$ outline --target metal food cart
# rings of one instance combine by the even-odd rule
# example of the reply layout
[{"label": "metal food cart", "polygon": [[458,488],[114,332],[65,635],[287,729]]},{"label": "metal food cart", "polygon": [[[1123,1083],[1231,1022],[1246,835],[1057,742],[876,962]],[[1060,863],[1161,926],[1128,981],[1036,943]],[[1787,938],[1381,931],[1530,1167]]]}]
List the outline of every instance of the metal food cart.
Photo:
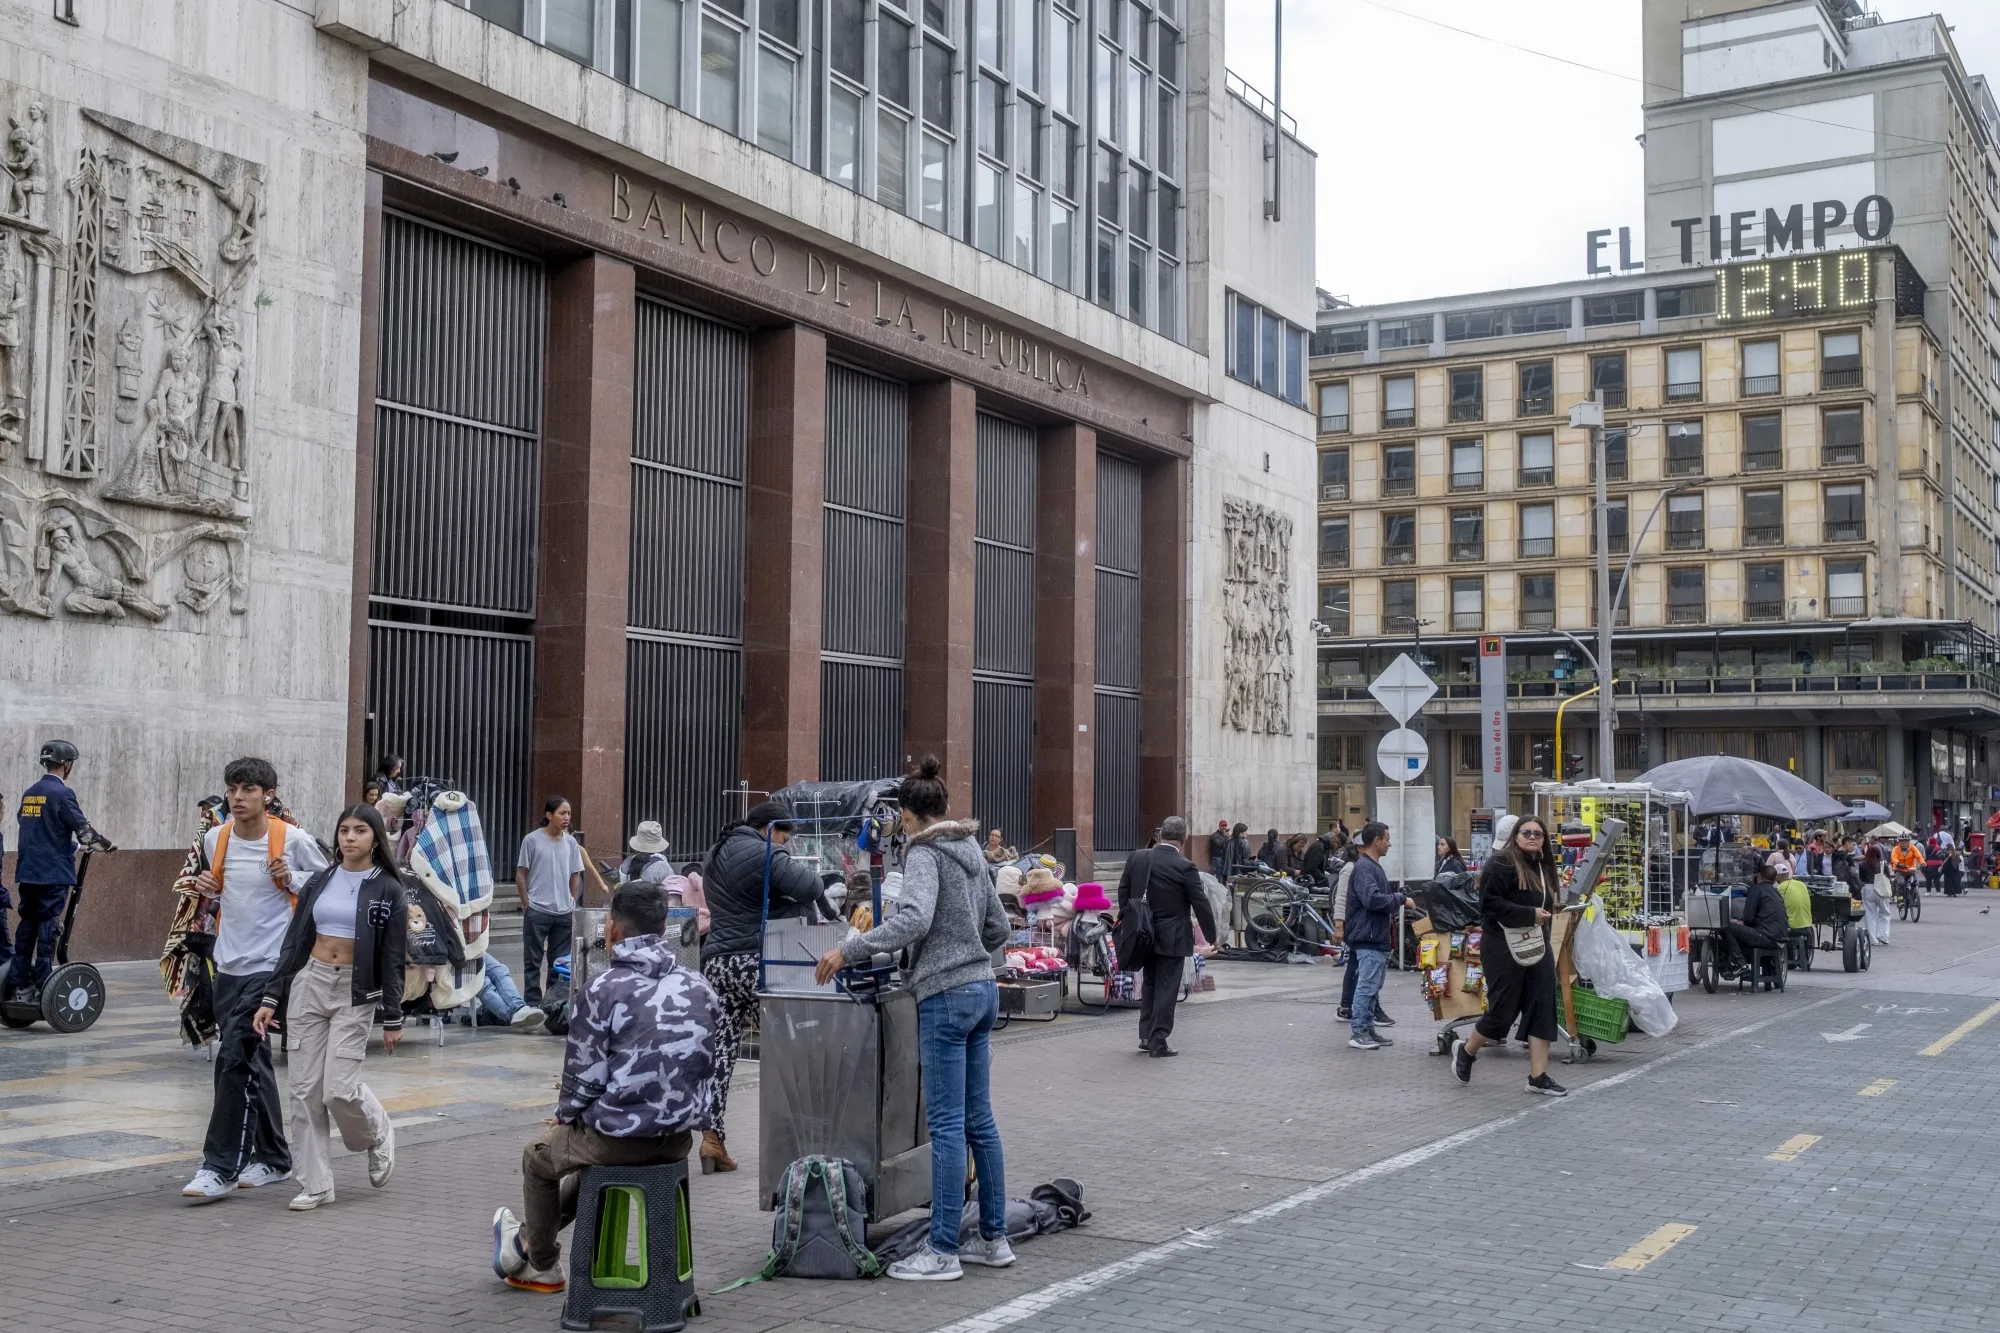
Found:
[{"label": "metal food cart", "polygon": [[[1685,793],[1664,791],[1645,784],[1587,781],[1575,783],[1538,782],[1533,785],[1535,808],[1562,847],[1566,871],[1576,865],[1603,820],[1616,819],[1625,825],[1624,836],[1609,845],[1596,885],[1610,924],[1628,940],[1662,989],[1671,994],[1689,988],[1685,905],[1688,889],[1696,880],[1696,863],[1690,852],[1691,800]],[[1568,845],[1563,837],[1566,828],[1580,845]]]}]

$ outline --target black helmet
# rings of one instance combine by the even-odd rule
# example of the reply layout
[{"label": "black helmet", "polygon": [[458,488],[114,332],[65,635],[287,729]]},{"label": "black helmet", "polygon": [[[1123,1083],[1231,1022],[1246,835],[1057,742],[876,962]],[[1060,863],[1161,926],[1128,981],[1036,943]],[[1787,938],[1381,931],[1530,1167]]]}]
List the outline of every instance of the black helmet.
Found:
[{"label": "black helmet", "polygon": [[46,770],[74,763],[78,757],[78,751],[73,744],[65,740],[55,739],[47,742],[40,748],[39,761]]}]

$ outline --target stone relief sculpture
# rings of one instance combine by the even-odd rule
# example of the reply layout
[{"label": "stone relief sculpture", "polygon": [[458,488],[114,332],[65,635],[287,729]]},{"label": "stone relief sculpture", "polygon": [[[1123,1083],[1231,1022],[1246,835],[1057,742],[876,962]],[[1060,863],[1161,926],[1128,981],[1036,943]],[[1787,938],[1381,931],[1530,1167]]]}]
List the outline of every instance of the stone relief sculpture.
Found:
[{"label": "stone relief sculpture", "polygon": [[1237,731],[1291,736],[1295,652],[1289,588],[1292,520],[1263,505],[1230,496],[1223,501],[1225,533],[1224,616],[1225,620],[1223,726]]},{"label": "stone relief sculpture", "polygon": [[233,614],[247,610],[254,370],[252,331],[265,173],[258,165],[173,134],[0,84],[0,108],[8,127],[0,157],[0,506],[0,614],[198,627],[224,601]]}]

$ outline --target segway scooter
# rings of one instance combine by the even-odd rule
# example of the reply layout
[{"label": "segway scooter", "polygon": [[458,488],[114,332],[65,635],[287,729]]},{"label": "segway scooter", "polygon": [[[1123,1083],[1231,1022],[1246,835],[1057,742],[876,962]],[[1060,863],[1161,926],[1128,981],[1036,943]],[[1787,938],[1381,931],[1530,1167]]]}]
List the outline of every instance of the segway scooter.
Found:
[{"label": "segway scooter", "polygon": [[79,902],[94,849],[85,848],[77,863],[76,882],[68,894],[56,942],[56,963],[40,995],[39,1003],[23,1003],[9,994],[0,999],[0,1024],[19,1030],[41,1020],[60,1033],[75,1033],[89,1028],[103,1012],[106,990],[99,970],[87,963],[69,961],[69,946]]}]

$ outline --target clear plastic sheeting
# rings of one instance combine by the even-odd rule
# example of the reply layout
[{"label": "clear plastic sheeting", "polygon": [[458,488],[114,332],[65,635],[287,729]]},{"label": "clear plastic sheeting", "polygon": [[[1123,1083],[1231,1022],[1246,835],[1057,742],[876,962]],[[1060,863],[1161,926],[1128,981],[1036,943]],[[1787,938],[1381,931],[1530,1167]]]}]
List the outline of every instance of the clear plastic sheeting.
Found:
[{"label": "clear plastic sheeting", "polygon": [[1574,931],[1570,956],[1581,977],[1589,980],[1599,995],[1628,1000],[1632,1024],[1650,1036],[1665,1036],[1673,1030],[1678,1017],[1665,992],[1644,962],[1634,954],[1625,937],[1608,923],[1604,902],[1593,894]]}]

